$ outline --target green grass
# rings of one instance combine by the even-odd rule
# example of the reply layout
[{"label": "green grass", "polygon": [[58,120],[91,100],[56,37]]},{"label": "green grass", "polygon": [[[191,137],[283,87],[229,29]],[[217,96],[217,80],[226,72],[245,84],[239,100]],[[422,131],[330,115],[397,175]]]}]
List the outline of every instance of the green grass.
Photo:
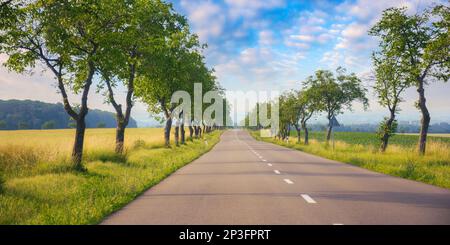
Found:
[{"label": "green grass", "polygon": [[[119,209],[134,199],[144,191],[156,184],[175,171],[211,149],[219,140],[221,132],[217,131],[206,135],[204,139],[195,140],[179,147],[164,148],[159,140],[162,136],[162,130],[153,131],[142,129],[136,129],[137,133],[130,130],[132,140],[134,133],[141,136],[135,138],[128,144],[126,156],[119,156],[113,153],[112,149],[102,149],[103,145],[99,145],[98,150],[94,147],[87,147],[86,152],[85,164],[87,173],[73,172],[62,154],[58,156],[47,155],[47,151],[39,146],[21,148],[4,145],[0,148],[0,169],[4,178],[3,191],[0,195],[0,224],[97,224],[107,215]],[[114,130],[107,131],[103,130],[91,130],[88,138],[98,141],[102,139],[102,132],[107,139],[114,135]],[[158,138],[158,140],[144,140],[140,137]],[[43,139],[47,138],[51,141],[53,137],[46,134]],[[7,154],[10,150],[15,154]],[[149,133],[146,137],[143,133]],[[209,141],[206,145],[204,140]],[[99,136],[95,137],[97,131]],[[24,133],[17,131],[18,134]]]},{"label": "green grass", "polygon": [[418,136],[412,135],[396,135],[392,140],[386,152],[382,153],[378,151],[379,142],[376,139],[376,135],[369,133],[345,132],[337,132],[335,136],[336,141],[334,151],[331,145],[326,145],[324,132],[315,132],[311,133],[310,145],[306,145],[296,142],[297,137],[290,137],[289,142],[284,142],[271,138],[261,138],[258,131],[250,131],[251,135],[256,139],[280,145],[338,161],[351,164],[371,170],[382,173],[418,181],[450,189],[450,142],[448,138],[430,137],[427,144],[427,153],[423,156],[418,155],[416,147]]},{"label": "green grass", "polygon": [[[357,144],[375,146],[380,146],[380,141],[375,133],[357,132],[335,132],[335,140],[336,140],[351,144]],[[392,136],[389,142],[390,144],[407,147],[414,147],[418,144],[419,137],[418,135],[402,134],[397,134]],[[309,133],[310,139],[314,139],[320,142],[325,142],[326,136],[326,132],[320,131],[314,131]],[[427,139],[431,142],[437,142],[444,143],[450,145],[450,137],[433,136]],[[296,131],[291,131],[291,137],[297,138]]]}]

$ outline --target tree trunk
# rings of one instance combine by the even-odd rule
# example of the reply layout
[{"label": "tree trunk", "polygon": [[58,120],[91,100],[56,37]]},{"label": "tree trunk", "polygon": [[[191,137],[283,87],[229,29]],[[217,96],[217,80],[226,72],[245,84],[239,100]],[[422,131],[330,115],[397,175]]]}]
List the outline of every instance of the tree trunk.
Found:
[{"label": "tree trunk", "polygon": [[118,123],[117,125],[116,132],[116,143],[115,152],[119,154],[122,154],[123,152],[124,144],[125,130],[126,126],[122,123]]},{"label": "tree trunk", "polygon": [[168,117],[170,118],[167,118],[164,132],[165,141],[165,145],[166,147],[170,147],[170,134],[172,123],[172,118]]},{"label": "tree trunk", "polygon": [[177,123],[174,130],[175,130],[174,135],[175,141],[175,145],[178,146],[179,146],[179,128],[178,123]]},{"label": "tree trunk", "polygon": [[304,144],[307,145],[309,144],[309,132],[307,127],[305,123],[302,127],[303,127],[305,137],[304,135]]},{"label": "tree trunk", "polygon": [[75,140],[73,149],[72,154],[72,159],[74,166],[75,170],[83,170],[82,164],[82,156],[83,152],[84,138],[86,126],[84,117],[80,117],[76,122],[76,125]]},{"label": "tree trunk", "polygon": [[184,122],[182,122],[180,126],[181,140],[181,144],[185,144],[185,131]]},{"label": "tree trunk", "polygon": [[392,131],[393,121],[394,123],[395,117],[395,113],[391,112],[390,118],[386,121],[386,129],[382,137],[382,143],[380,148],[381,152],[385,152],[387,148],[390,135],[390,134]]},{"label": "tree trunk", "polygon": [[193,139],[193,135],[194,131],[193,133],[194,129],[193,126],[190,125],[188,128],[189,128],[189,137],[192,142]]},{"label": "tree trunk", "polygon": [[300,143],[301,137],[301,130],[299,126],[297,125],[295,125],[295,127],[297,134],[297,143]]},{"label": "tree trunk", "polygon": [[425,154],[426,148],[426,143],[428,130],[431,118],[428,110],[426,104],[426,100],[424,90],[424,82],[422,78],[419,82],[419,87],[417,91],[418,91],[419,95],[419,101],[418,105],[421,111],[422,115],[420,132],[419,145],[419,153],[423,155]]},{"label": "tree trunk", "polygon": [[327,144],[329,142],[331,138],[332,127],[331,124],[328,128],[327,133],[327,138],[326,136]]},{"label": "tree trunk", "polygon": [[76,118],[76,129],[75,140],[73,149],[72,154],[72,158],[75,170],[83,171],[84,169],[82,165],[82,156],[83,152],[84,140],[85,131],[86,127],[85,118],[88,113],[88,107],[87,103],[90,87],[92,83],[92,79],[95,72],[95,68],[93,63],[89,61],[89,71],[88,76],[85,81],[83,92],[81,98],[81,103],[79,112]]},{"label": "tree trunk", "polygon": [[116,132],[116,144],[115,151],[118,155],[123,153],[125,133],[125,129],[128,125],[132,107],[133,107],[132,99],[134,91],[134,86],[135,66],[130,64],[130,75],[128,80],[126,102],[125,115],[123,114],[122,109],[122,105],[118,104],[115,99],[113,90],[110,79],[109,77],[104,77],[105,83],[107,85],[109,96],[109,101],[113,106],[116,112],[116,119],[117,123]]}]

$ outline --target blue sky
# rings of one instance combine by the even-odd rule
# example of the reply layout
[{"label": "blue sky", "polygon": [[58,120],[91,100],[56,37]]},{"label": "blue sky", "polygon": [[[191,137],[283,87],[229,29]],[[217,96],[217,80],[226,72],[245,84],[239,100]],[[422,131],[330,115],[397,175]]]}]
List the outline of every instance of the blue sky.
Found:
[{"label": "blue sky", "polygon": [[[302,80],[318,69],[333,69],[340,65],[349,71],[357,73],[370,89],[370,83],[365,79],[371,70],[370,54],[377,47],[377,40],[367,35],[367,31],[380,17],[383,10],[389,7],[406,6],[410,13],[414,13],[440,0],[362,0],[330,1],[272,0],[172,0],[175,10],[187,16],[193,32],[199,35],[201,41],[209,45],[205,53],[208,65],[216,70],[216,75],[221,85],[228,90],[261,90],[265,91],[276,90],[281,91],[300,88]],[[38,68],[33,75],[19,75],[7,72],[5,68],[0,67],[0,99],[32,99],[50,102],[60,102],[60,95],[56,93],[54,78],[47,72],[41,72]],[[426,92],[433,122],[450,121],[449,104],[450,85],[440,82],[429,85]],[[378,106],[373,92],[369,89],[370,105],[369,111],[363,111],[359,105],[355,105],[354,111],[341,115],[337,118],[344,123],[377,122],[386,114],[386,110]],[[412,88],[405,93],[405,102],[401,104],[402,111],[399,116],[399,120],[419,120],[419,114],[414,105],[418,93]],[[134,109],[132,116],[144,125],[150,121],[144,105],[138,103]],[[112,111],[111,106],[103,103],[101,95],[92,93],[89,104],[90,108],[97,108]],[[6,59],[5,55],[0,55],[0,62]],[[78,97],[72,94],[74,103]]]},{"label": "blue sky", "polygon": [[[205,53],[209,65],[215,68],[217,77],[222,85],[229,90],[278,90],[299,89],[302,80],[318,69],[334,69],[339,66],[345,67],[348,71],[358,73],[367,87],[371,85],[367,78],[371,70],[370,55],[377,45],[377,40],[367,35],[367,31],[380,17],[383,10],[389,7],[407,7],[409,13],[414,13],[440,1],[414,0],[408,1],[376,0],[337,1],[241,0],[178,0],[173,2],[175,9],[188,17],[192,28],[199,35],[202,42],[208,43],[209,47]],[[428,87],[429,102],[435,121],[450,121],[449,109],[450,102],[446,95],[450,92],[450,84],[436,83]],[[373,92],[369,90],[371,105],[369,111],[363,111],[361,106],[355,105],[355,110],[339,117],[346,123],[379,121],[386,112],[378,106]],[[407,120],[418,120],[419,116],[417,109],[413,106],[417,96],[412,87],[406,94],[400,119]]]}]

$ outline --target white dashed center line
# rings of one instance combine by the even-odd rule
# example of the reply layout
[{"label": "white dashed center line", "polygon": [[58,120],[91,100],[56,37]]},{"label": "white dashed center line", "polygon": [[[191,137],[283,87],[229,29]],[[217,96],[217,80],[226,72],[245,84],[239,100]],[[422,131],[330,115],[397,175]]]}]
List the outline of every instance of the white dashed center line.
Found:
[{"label": "white dashed center line", "polygon": [[264,162],[266,162],[266,160],[264,159],[261,160]]},{"label": "white dashed center line", "polygon": [[269,166],[274,166],[270,163],[266,164]]},{"label": "white dashed center line", "polygon": [[306,194],[301,194],[302,197],[307,203],[314,204],[317,202],[308,195]]},{"label": "white dashed center line", "polygon": [[[281,173],[277,170],[274,170],[275,174],[279,174]],[[285,179],[285,181],[286,181],[286,180]]]},{"label": "white dashed center line", "polygon": [[289,179],[284,179],[284,181],[288,184],[294,184],[294,182],[293,182]]},{"label": "white dashed center line", "polygon": [[333,223],[333,225],[343,225],[345,224],[339,223]]}]

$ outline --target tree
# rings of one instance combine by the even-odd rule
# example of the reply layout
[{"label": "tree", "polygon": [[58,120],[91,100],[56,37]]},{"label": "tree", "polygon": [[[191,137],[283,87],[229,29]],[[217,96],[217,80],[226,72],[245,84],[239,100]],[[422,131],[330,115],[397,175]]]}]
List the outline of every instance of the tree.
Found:
[{"label": "tree", "polygon": [[298,91],[292,90],[281,95],[279,100],[280,106],[280,125],[283,125],[280,132],[280,136],[284,139],[289,135],[290,125],[294,126],[297,133],[297,141],[299,144],[301,137],[301,130],[303,129],[305,133],[304,138],[304,144],[308,144],[309,140],[309,134],[307,126],[307,122],[318,109],[319,109],[318,104],[319,99],[314,92],[311,88]]},{"label": "tree", "polygon": [[2,120],[0,120],[0,129],[6,129],[7,127],[6,121]]},{"label": "tree", "polygon": [[[40,61],[51,71],[56,78],[59,92],[62,97],[65,110],[76,123],[75,141],[72,153],[72,158],[74,169],[83,170],[82,159],[84,137],[86,125],[85,120],[88,110],[87,102],[89,92],[96,70],[98,51],[102,49],[105,35],[115,23],[117,19],[115,5],[108,1],[94,1],[87,4],[82,1],[60,1],[40,0],[25,4],[19,8],[16,22],[7,26],[2,26],[1,37],[1,50],[9,56],[6,65],[9,69],[19,72],[23,72],[28,68],[34,68],[36,62]],[[69,101],[67,93],[67,88],[78,94],[82,94],[79,110],[75,110]]]},{"label": "tree", "polygon": [[284,126],[290,129],[290,125],[293,125],[295,127],[297,134],[297,142],[300,142],[301,133],[300,116],[300,108],[301,106],[299,98],[299,92],[292,90],[287,92],[286,92],[280,96],[280,108],[281,116],[282,120],[281,121]]},{"label": "tree", "polygon": [[[106,85],[106,102],[111,104],[115,108],[117,125],[116,130],[116,143],[115,152],[121,154],[123,151],[125,136],[125,129],[128,125],[130,118],[133,105],[133,101],[135,86],[135,79],[141,70],[141,66],[144,54],[147,50],[157,47],[159,42],[164,39],[164,30],[166,21],[166,17],[170,11],[170,5],[157,1],[144,0],[127,3],[122,1],[117,1],[117,15],[122,16],[119,23],[112,32],[108,34],[109,47],[103,50],[104,54],[100,63],[99,70],[102,76],[102,83],[99,84],[99,89],[103,89]],[[122,105],[118,103],[115,97],[114,87],[124,85],[126,88],[125,111],[123,111]]]},{"label": "tree", "polygon": [[289,96],[286,94],[281,94],[278,101],[280,114],[279,115],[279,127],[278,138],[284,140],[288,139],[290,131],[290,126],[292,121],[293,115],[292,107],[289,103]]},{"label": "tree", "polygon": [[312,89],[305,89],[307,90],[303,90],[298,93],[298,109],[297,113],[299,114],[300,125],[304,132],[304,144],[307,145],[309,144],[309,133],[307,125],[308,120],[312,117],[313,114],[320,110],[320,105],[319,107],[320,97],[316,96],[320,94],[316,93],[313,93],[315,92],[310,90]]},{"label": "tree", "polygon": [[56,122],[53,120],[49,120],[51,121],[46,121],[46,122],[42,124],[42,129],[54,129],[56,126]]},{"label": "tree", "polygon": [[320,111],[324,111],[329,122],[327,137],[327,143],[331,137],[332,126],[331,122],[333,118],[339,114],[343,113],[344,109],[352,110],[352,104],[354,101],[358,101],[362,102],[365,109],[368,105],[368,100],[365,95],[366,89],[362,86],[361,81],[354,73],[347,75],[345,74],[346,70],[340,67],[336,71],[336,77],[331,71],[321,70],[316,71],[315,75],[307,78],[304,84],[305,89],[309,89],[315,98],[320,98],[317,102],[317,106]]},{"label": "tree", "polygon": [[401,95],[407,87],[411,86],[411,82],[403,77],[398,57],[391,57],[387,49],[380,49],[382,50],[373,54],[373,61],[375,69],[375,84],[374,89],[378,97],[379,104],[388,108],[389,112],[389,117],[386,117],[380,124],[378,132],[381,142],[380,150],[384,152],[388,145],[389,138],[396,132],[397,126],[397,122],[395,118],[400,109],[399,104],[403,101]]},{"label": "tree", "polygon": [[136,96],[148,106],[149,112],[158,115],[162,113],[165,121],[165,128],[164,132],[165,144],[168,148],[170,145],[170,134],[174,115],[173,112],[177,105],[170,102],[173,93],[180,90],[189,91],[193,91],[194,82],[199,81],[191,77],[199,70],[191,70],[195,67],[202,67],[204,64],[203,57],[200,53],[201,46],[196,35],[191,34],[185,18],[171,11],[166,24],[165,37],[156,49],[146,50],[142,66],[143,73],[136,79]]},{"label": "tree", "polygon": [[406,14],[406,8],[390,8],[384,11],[381,20],[376,23],[371,29],[369,34],[380,38],[380,46],[389,51],[390,56],[396,56],[400,57],[401,70],[407,80],[411,81],[416,86],[419,97],[417,105],[422,115],[419,142],[419,153],[424,155],[426,148],[426,142],[428,130],[431,118],[426,104],[425,87],[431,80],[441,80],[447,82],[450,75],[450,39],[449,35],[450,19],[450,8],[443,5],[438,5],[430,9],[426,9],[424,12],[411,15]]},{"label": "tree", "polygon": [[7,26],[12,25],[14,25],[17,20],[17,15],[19,14],[18,9],[20,5],[20,1],[5,0],[1,0],[0,3],[0,17],[1,15],[0,22],[0,29],[2,29]]}]

